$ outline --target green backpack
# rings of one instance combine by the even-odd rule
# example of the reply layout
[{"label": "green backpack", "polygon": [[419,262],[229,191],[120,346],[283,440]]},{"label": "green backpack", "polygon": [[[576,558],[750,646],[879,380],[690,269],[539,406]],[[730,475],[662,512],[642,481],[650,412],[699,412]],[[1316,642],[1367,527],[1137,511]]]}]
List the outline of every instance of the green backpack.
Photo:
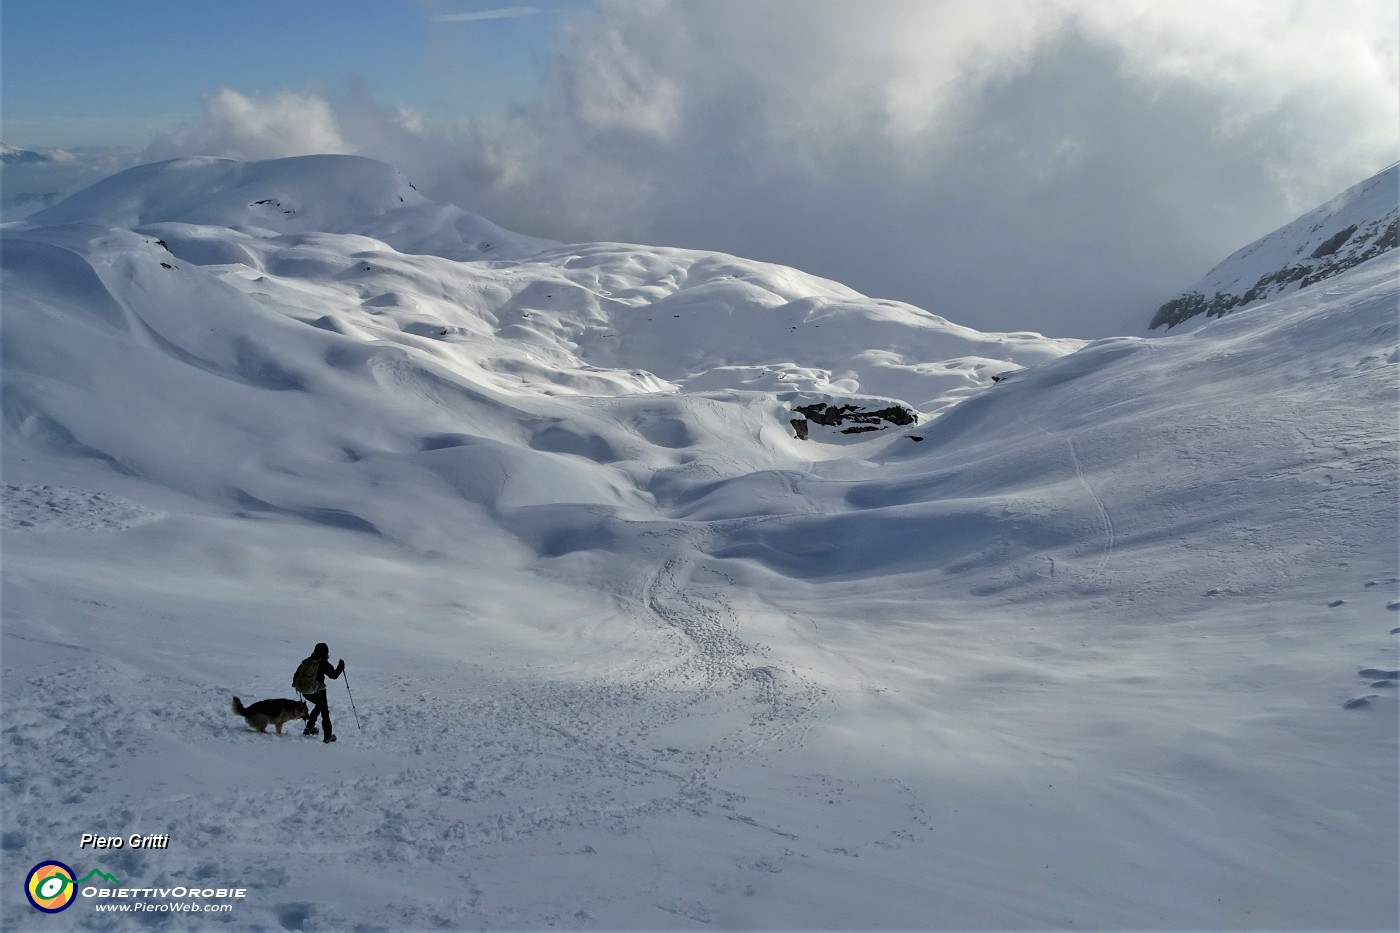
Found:
[{"label": "green backpack", "polygon": [[320,665],[320,659],[309,657],[301,662],[295,672],[292,682],[293,687],[301,696],[310,696],[319,692],[321,687],[317,677]]}]

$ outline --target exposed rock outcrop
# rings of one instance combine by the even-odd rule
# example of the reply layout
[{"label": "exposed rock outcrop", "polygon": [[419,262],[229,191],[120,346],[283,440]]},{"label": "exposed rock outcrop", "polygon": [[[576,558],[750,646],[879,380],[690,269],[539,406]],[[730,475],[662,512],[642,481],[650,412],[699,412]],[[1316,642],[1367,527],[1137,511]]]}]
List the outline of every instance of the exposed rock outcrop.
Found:
[{"label": "exposed rock outcrop", "polygon": [[1171,328],[1200,315],[1215,317],[1316,284],[1397,247],[1400,230],[1400,163],[1345,191],[1336,198],[1230,256],[1193,287],[1159,307],[1149,326]]},{"label": "exposed rock outcrop", "polygon": [[792,419],[791,423],[799,439],[809,439],[810,423],[841,429],[840,433],[850,435],[878,431],[891,425],[904,426],[918,422],[917,414],[909,408],[896,404],[877,409],[863,408],[854,404],[835,405],[826,403],[813,403],[794,407],[794,411],[806,417]]}]

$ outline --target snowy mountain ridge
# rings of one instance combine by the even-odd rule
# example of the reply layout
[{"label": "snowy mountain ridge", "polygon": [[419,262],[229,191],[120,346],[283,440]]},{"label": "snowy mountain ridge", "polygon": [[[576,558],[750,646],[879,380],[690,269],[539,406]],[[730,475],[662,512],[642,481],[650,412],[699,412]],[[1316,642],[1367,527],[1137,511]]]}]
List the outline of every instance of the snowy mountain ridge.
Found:
[{"label": "snowy mountain ridge", "polygon": [[[399,342],[469,367],[474,377],[528,391],[595,393],[741,387],[793,394],[861,391],[909,401],[927,411],[942,407],[942,393],[984,386],[999,372],[1054,358],[1082,344],[1030,334],[984,335],[898,302],[872,301],[838,284],[789,269],[713,253],[618,244],[562,245],[512,234],[462,210],[425,201],[394,169],[356,156],[324,156],[248,164],[213,159],[179,160],[125,171],[29,219],[33,229],[94,225],[136,231],[154,245],[137,265],[149,272],[163,259],[183,260],[184,271],[210,270],[219,281],[346,336]],[[490,259],[488,267],[436,260]],[[751,316],[740,330],[732,326],[743,313]]]},{"label": "snowy mountain ridge", "polygon": [[1165,324],[1169,330],[1199,315],[1215,317],[1304,288],[1333,277],[1354,266],[1395,248],[1400,241],[1400,163],[1396,163],[1288,224],[1232,254],[1181,295],[1160,306],[1149,325],[1153,330]]},{"label": "snowy mountain ridge", "polygon": [[48,162],[57,163],[69,163],[75,160],[71,153],[61,149],[33,150],[20,148],[0,143],[0,164],[6,165],[40,163]]},{"label": "snowy mountain ridge", "polygon": [[379,239],[404,252],[426,253],[451,259],[512,258],[559,244],[511,233],[480,217],[450,205],[440,205],[421,196],[402,174],[383,164],[359,157],[326,155],[299,157],[253,163],[207,157],[174,160],[135,167],[106,178],[27,220],[43,226],[82,222],[132,229],[158,222],[206,225],[281,233],[354,233]]},{"label": "snowy mountain ridge", "polygon": [[[596,928],[1383,927],[1396,913],[1396,620],[1400,591],[1394,524],[1400,347],[1394,250],[1312,288],[1166,338],[1063,341],[1032,334],[988,334],[788,268],[710,252],[619,244],[554,244],[508,233],[458,208],[426,202],[392,168],[345,156],[260,163],[186,160],[136,168],[3,229],[3,750],[4,856],[22,871],[46,858],[112,873],[129,885],[246,884],[226,929]],[[292,669],[318,640],[346,659],[349,683],[331,685],[337,744],[249,731],[228,700],[286,696]],[[169,850],[91,856],[76,841],[92,831],[170,834]],[[0,890],[6,929],[53,928],[9,883]],[[56,920],[71,927],[148,928],[80,901]],[[845,406],[889,412],[870,433],[820,423]]]}]

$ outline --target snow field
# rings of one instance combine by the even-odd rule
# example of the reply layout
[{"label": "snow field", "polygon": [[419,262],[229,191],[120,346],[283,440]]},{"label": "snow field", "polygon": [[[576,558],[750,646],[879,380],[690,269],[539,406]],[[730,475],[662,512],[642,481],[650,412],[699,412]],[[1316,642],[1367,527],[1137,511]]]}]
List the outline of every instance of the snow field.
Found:
[{"label": "snow field", "polygon": [[[47,857],[89,866],[80,833],[170,832],[169,851],[101,853],[98,866],[134,883],[245,883],[251,896],[215,923],[231,929],[624,928],[1381,928],[1396,917],[1396,538],[1396,259],[1383,256],[1317,288],[1168,339],[1080,342],[979,333],[796,272],[711,254],[605,244],[577,247],[505,239],[496,258],[460,264],[465,219],[414,199],[385,168],[338,160],[244,165],[203,160],[144,169],[5,232],[4,780],[6,878]],[[318,640],[345,658],[361,727],[339,682],[329,686],[338,744],[250,732],[227,703],[290,695],[291,670]],[[856,436],[792,437],[792,404],[894,398],[920,411],[919,425]],[[8,882],[0,898],[6,928],[134,928],[152,921],[82,909],[41,917]],[[330,212],[325,195],[352,185],[374,196]]]}]

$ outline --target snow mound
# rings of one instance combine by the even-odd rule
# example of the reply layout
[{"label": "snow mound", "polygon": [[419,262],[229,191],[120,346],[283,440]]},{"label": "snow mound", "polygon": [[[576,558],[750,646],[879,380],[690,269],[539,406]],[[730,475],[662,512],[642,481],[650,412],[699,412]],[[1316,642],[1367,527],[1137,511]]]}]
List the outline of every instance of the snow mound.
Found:
[{"label": "snow mound", "polygon": [[1152,330],[1165,324],[1169,329],[1199,315],[1214,317],[1314,285],[1396,247],[1400,239],[1400,162],[1347,190],[1305,215],[1234,253],[1183,294],[1160,307],[1149,324]]}]

